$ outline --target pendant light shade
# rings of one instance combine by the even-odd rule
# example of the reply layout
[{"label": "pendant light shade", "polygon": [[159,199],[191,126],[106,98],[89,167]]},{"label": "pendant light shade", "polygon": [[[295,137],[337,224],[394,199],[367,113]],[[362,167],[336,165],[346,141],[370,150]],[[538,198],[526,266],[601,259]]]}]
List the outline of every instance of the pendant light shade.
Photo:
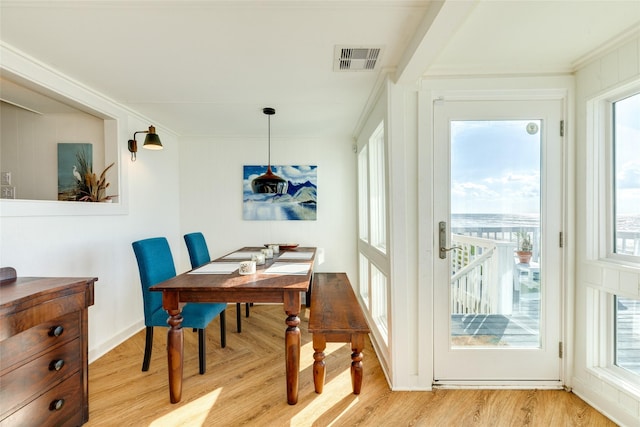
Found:
[{"label": "pendant light shade", "polygon": [[269,107],[263,108],[263,113],[268,116],[268,167],[266,173],[254,179],[251,184],[252,190],[255,193],[287,194],[288,182],[284,179],[274,174],[271,169],[270,158],[270,116],[275,114],[275,109]]}]

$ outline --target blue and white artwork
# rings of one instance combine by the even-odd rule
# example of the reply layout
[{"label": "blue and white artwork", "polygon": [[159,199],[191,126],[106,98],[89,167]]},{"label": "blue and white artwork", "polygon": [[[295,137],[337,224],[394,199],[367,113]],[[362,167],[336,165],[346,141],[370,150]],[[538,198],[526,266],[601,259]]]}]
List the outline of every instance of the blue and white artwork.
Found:
[{"label": "blue and white artwork", "polygon": [[267,170],[267,166],[245,165],[243,169],[243,220],[317,220],[317,165],[292,165],[280,166],[272,165],[271,169],[273,173],[287,181],[288,185],[286,194],[254,193],[251,186],[252,180],[264,174]]}]

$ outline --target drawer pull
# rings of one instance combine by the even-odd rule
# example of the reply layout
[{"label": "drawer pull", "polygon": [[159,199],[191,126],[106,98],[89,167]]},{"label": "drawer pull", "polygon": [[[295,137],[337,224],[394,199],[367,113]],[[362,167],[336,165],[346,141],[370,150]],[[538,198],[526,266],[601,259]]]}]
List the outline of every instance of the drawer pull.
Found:
[{"label": "drawer pull", "polygon": [[57,411],[61,410],[65,402],[64,399],[56,399],[50,403],[49,410],[52,411]]},{"label": "drawer pull", "polygon": [[49,368],[50,371],[60,371],[64,365],[64,360],[62,359],[57,359],[59,360],[54,360],[50,363]]},{"label": "drawer pull", "polygon": [[48,334],[52,337],[59,337],[64,331],[64,330],[63,326],[59,325],[51,328]]}]

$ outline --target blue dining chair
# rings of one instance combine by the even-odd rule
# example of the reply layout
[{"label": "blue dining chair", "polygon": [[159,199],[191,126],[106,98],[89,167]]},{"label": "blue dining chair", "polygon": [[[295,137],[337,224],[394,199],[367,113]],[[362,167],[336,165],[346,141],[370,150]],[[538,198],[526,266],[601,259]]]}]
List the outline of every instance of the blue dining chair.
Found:
[{"label": "blue dining chair", "polygon": [[[154,326],[168,327],[168,315],[162,306],[162,293],[150,291],[149,288],[154,285],[176,276],[176,272],[172,255],[168,242],[164,236],[137,241],[132,243],[133,249],[137,260],[142,288],[144,307],[144,313],[146,329],[146,340],[142,371],[148,371],[152,349]],[[206,368],[205,341],[205,328],[216,316],[220,315],[221,348],[226,346],[225,311],[227,305],[223,303],[188,303],[180,310],[183,318],[182,327],[192,328],[198,331],[199,347],[199,373],[204,375]]]},{"label": "blue dining chair", "polygon": [[[193,269],[197,268],[211,261],[211,260],[206,241],[203,234],[200,232],[195,232],[184,235],[184,239],[188,250],[191,265]],[[241,333],[241,303],[236,303],[237,332]],[[250,304],[246,302],[246,317],[249,317],[249,308]]]}]

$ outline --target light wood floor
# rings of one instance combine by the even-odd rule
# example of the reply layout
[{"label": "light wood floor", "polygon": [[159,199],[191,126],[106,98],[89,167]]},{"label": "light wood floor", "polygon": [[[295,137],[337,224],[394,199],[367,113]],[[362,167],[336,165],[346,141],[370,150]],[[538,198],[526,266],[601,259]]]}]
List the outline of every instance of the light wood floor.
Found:
[{"label": "light wood floor", "polygon": [[362,393],[358,396],[352,395],[349,370],[350,350],[346,344],[329,344],[326,352],[327,378],[323,394],[319,395],[314,392],[311,367],[313,361],[311,337],[306,330],[308,311],[301,317],[302,343],[299,400],[296,406],[286,404],[284,352],[284,314],[280,305],[255,305],[249,318],[244,317],[242,334],[235,333],[235,304],[227,309],[227,348],[220,349],[218,319],[208,327],[207,373],[198,375],[197,334],[185,329],[185,363],[182,401],[174,405],[169,403],[166,364],[166,328],[157,328],[150,371],[140,372],[145,339],[142,331],[89,366],[90,421],[87,426],[302,426],[600,426],[615,425],[572,393],[556,390],[438,390],[431,392],[391,392],[369,342],[364,354],[364,377]]}]

